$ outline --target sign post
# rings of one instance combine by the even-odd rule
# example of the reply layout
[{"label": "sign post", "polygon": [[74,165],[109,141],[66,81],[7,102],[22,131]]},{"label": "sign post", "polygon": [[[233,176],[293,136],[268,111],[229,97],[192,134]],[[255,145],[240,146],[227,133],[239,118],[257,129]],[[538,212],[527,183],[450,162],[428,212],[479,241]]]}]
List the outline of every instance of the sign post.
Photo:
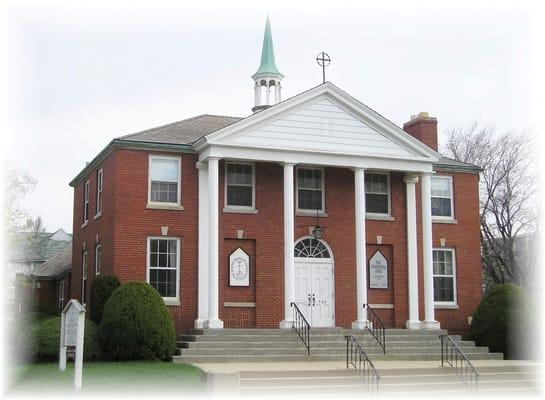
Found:
[{"label": "sign post", "polygon": [[81,389],[82,383],[83,352],[84,348],[84,336],[85,314],[85,309],[76,299],[71,299],[62,312],[61,319],[61,332],[60,339],[59,362],[59,369],[65,372],[67,360],[67,351],[68,347],[75,347],[75,362],[74,385],[77,390]]}]

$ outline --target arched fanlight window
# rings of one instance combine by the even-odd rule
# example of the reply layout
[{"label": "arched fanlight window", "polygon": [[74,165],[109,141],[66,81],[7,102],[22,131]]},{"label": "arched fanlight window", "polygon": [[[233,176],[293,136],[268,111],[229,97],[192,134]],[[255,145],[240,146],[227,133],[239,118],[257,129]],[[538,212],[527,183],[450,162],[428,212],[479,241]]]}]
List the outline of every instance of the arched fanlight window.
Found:
[{"label": "arched fanlight window", "polygon": [[294,250],[294,256],[297,258],[331,258],[330,252],[324,244],[320,241],[313,238],[307,238],[300,241],[295,245]]}]

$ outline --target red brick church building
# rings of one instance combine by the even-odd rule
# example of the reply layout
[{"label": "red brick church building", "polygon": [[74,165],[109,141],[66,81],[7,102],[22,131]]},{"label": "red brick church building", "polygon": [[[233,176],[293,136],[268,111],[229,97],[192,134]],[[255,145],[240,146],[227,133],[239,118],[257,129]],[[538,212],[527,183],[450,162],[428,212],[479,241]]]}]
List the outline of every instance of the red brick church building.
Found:
[{"label": "red brick church building", "polygon": [[92,279],[98,274],[117,275],[122,282],[147,281],[160,293],[171,312],[179,332],[195,327],[213,328],[234,327],[292,328],[292,302],[295,302],[313,327],[365,328],[367,321],[366,303],[375,310],[388,326],[412,329],[446,328],[457,332],[466,332],[482,295],[481,281],[478,192],[479,168],[443,157],[437,150],[437,120],[423,113],[414,116],[401,128],[328,81],[288,99],[281,100],[282,77],[275,64],[270,26],[267,20],[260,67],[254,75],[254,113],[244,118],[210,115],[201,115],[112,140],[69,184],[74,187],[74,212],[71,296],[88,304]]}]

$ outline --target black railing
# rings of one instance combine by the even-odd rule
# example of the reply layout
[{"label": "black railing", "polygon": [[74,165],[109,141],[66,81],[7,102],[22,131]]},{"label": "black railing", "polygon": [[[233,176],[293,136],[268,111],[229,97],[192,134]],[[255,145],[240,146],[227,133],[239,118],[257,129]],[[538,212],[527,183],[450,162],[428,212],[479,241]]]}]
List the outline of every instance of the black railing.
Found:
[{"label": "black railing", "polygon": [[479,374],[468,358],[449,335],[439,335],[441,342],[441,366],[444,366],[445,362],[455,369],[455,371],[459,378],[473,390],[477,391],[478,389]]},{"label": "black railing", "polygon": [[378,391],[380,379],[380,377],[374,365],[356,339],[353,335],[345,335],[346,343],[346,367],[349,368],[351,364],[355,368],[363,382],[367,384],[370,388]]},{"label": "black railing", "polygon": [[293,327],[296,331],[303,343],[307,349],[308,355],[310,355],[310,329],[311,329],[310,325],[301,312],[297,305],[293,302],[291,302],[291,306],[293,311]]},{"label": "black railing", "polygon": [[367,309],[367,318],[371,326],[367,325],[366,329],[368,329],[379,345],[382,349],[384,354],[386,354],[386,340],[385,335],[386,329],[384,324],[380,318],[372,308],[367,303],[362,306]]}]

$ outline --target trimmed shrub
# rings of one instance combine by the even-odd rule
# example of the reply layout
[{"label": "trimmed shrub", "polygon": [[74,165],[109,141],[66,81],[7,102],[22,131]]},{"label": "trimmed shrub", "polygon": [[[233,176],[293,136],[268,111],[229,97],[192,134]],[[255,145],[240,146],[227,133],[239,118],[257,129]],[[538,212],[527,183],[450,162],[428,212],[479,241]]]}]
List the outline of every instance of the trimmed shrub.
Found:
[{"label": "trimmed shrub", "polygon": [[147,283],[139,282],[132,282],[124,285],[115,290],[105,305],[104,312],[99,328],[99,340],[105,357],[117,360],[147,360],[151,359],[170,360],[176,349],[176,336],[172,318],[160,294]]},{"label": "trimmed shrub", "polygon": [[113,292],[121,285],[119,279],[115,276],[98,275],[93,280],[91,290],[91,304],[90,317],[95,323],[99,324],[102,318],[105,304]]},{"label": "trimmed shrub", "polygon": [[[22,345],[24,353],[32,359],[36,361],[53,361],[58,360],[60,339],[60,333],[61,317],[53,317],[47,318],[30,326],[23,335],[24,339]],[[100,350],[97,339],[98,333],[98,328],[91,320],[85,320],[84,345],[84,360],[90,361],[100,359]]]},{"label": "trimmed shrub", "polygon": [[531,305],[522,288],[516,285],[509,283],[497,285],[490,289],[479,305],[473,317],[471,328],[471,336],[478,346],[488,346],[491,352],[503,352],[506,359],[526,358],[524,345],[532,331],[529,321],[524,316],[536,314],[529,309]]}]

